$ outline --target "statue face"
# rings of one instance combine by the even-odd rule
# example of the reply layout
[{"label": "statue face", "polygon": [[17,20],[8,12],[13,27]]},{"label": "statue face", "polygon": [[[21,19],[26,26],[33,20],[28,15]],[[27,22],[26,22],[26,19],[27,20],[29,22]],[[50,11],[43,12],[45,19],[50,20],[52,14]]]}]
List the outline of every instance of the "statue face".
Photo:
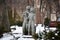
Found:
[{"label": "statue face", "polygon": [[33,6],[31,9],[30,7],[30,11],[33,12],[34,10]]},{"label": "statue face", "polygon": [[26,9],[29,10],[30,8],[30,6],[27,6]]},{"label": "statue face", "polygon": [[29,13],[30,11],[30,6],[27,6],[26,9]]}]

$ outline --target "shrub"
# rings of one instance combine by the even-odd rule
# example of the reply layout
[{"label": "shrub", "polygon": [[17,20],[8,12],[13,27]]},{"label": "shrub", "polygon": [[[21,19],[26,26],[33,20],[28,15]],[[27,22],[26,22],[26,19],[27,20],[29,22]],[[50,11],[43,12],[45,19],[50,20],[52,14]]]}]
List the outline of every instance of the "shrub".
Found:
[{"label": "shrub", "polygon": [[38,38],[38,34],[34,33],[36,34],[32,35],[35,40],[39,39]]},{"label": "shrub", "polygon": [[50,39],[48,40],[53,40],[52,37],[55,37],[55,33],[51,31],[47,33],[45,37],[46,39],[44,40]]},{"label": "shrub", "polygon": [[60,29],[60,24],[57,24],[57,28]]},{"label": "shrub", "polygon": [[17,21],[15,24],[15,25],[22,26],[23,21],[22,23],[22,21]]},{"label": "shrub", "polygon": [[1,34],[0,37],[1,38],[4,36]]},{"label": "shrub", "polygon": [[46,26],[50,25],[49,24],[50,19],[46,18],[45,17],[44,25]]}]

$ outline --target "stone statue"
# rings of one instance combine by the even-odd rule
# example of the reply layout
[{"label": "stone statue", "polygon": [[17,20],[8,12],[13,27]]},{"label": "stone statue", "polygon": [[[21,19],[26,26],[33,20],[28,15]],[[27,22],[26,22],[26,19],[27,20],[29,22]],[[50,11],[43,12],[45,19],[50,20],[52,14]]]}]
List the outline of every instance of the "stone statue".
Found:
[{"label": "stone statue", "polygon": [[[28,18],[30,10],[30,6],[28,6],[27,5],[26,10],[23,14],[24,21],[23,22],[23,34],[29,33],[28,32],[28,29],[27,31],[28,27],[29,18]],[[26,32],[27,33],[25,33],[25,32]]]},{"label": "stone statue", "polygon": [[[28,7],[27,5],[26,10],[23,15],[24,19],[23,26],[23,34],[25,33],[29,33],[27,34],[30,35],[32,34],[33,35],[35,31],[35,25],[34,27],[35,21],[35,17],[34,8],[29,6]],[[25,30],[26,30],[26,31],[25,32]]]},{"label": "stone statue", "polygon": [[32,7],[31,6],[30,11],[28,18],[29,16],[29,21],[28,25],[29,23],[28,33],[30,36],[30,30],[32,35],[35,33],[35,17],[34,8]]}]

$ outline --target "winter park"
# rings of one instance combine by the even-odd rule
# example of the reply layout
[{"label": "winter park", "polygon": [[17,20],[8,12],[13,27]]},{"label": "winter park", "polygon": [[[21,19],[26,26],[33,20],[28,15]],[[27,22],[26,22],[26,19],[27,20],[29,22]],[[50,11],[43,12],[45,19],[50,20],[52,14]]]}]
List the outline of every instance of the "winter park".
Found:
[{"label": "winter park", "polygon": [[60,40],[60,0],[0,0],[0,40]]}]

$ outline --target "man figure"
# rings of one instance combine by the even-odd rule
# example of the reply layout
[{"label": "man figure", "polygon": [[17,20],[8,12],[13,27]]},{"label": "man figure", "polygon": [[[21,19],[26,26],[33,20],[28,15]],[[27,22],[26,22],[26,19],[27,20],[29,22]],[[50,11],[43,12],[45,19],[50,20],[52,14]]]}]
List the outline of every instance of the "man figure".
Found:
[{"label": "man figure", "polygon": [[28,34],[28,29],[27,31],[28,27],[29,18],[28,18],[30,10],[30,6],[28,6],[27,5],[26,10],[23,14],[24,19],[23,26],[23,34]]},{"label": "man figure", "polygon": [[32,7],[31,6],[30,11],[28,18],[29,16],[29,21],[28,25],[29,24],[28,32],[29,36],[31,31],[32,35],[35,33],[35,19],[34,8]]}]

